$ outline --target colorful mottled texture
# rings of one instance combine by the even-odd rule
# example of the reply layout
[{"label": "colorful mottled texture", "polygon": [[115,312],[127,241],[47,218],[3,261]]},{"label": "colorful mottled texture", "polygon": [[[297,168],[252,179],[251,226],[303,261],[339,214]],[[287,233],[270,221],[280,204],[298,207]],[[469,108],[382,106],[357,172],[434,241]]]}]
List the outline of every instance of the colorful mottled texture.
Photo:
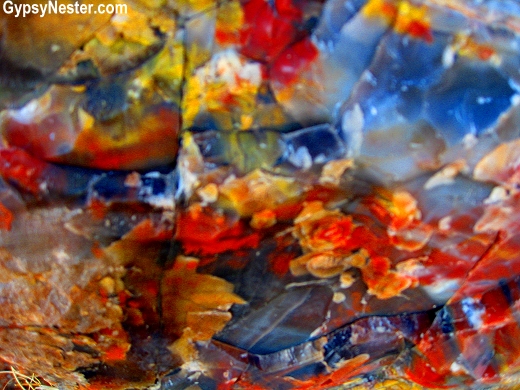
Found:
[{"label": "colorful mottled texture", "polygon": [[515,0],[204,0],[117,0],[127,12],[113,15],[30,15],[23,19],[0,12],[0,352],[0,384],[15,385],[14,370],[60,388],[113,389],[324,389],[337,387],[355,389],[513,389],[520,386],[520,143],[520,4]]}]

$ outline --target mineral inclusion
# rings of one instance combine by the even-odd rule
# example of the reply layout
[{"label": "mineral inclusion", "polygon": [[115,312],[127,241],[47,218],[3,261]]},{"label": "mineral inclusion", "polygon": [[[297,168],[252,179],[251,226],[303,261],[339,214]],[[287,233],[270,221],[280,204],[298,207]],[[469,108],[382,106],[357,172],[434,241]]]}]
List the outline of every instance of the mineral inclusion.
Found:
[{"label": "mineral inclusion", "polygon": [[324,389],[337,387],[348,389],[516,389],[520,384],[520,3],[516,0],[202,0],[124,0],[125,13],[87,15],[75,14],[17,17],[4,11],[0,16],[0,176],[0,383],[15,388],[23,381],[65,389]]}]

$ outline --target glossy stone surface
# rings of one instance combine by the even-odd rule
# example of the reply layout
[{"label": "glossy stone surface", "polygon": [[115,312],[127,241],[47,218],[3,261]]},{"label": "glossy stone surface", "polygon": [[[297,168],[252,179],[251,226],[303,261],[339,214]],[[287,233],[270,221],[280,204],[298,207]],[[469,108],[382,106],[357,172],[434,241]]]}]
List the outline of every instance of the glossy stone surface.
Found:
[{"label": "glossy stone surface", "polygon": [[[24,21],[0,13],[0,129],[0,268],[0,368],[34,376],[61,388],[267,389],[386,388],[515,388],[520,363],[518,310],[520,295],[519,166],[520,108],[520,7],[516,1],[301,0],[181,1],[127,0],[127,14],[90,17],[30,16]],[[13,383],[13,373],[4,373],[0,381]]]}]

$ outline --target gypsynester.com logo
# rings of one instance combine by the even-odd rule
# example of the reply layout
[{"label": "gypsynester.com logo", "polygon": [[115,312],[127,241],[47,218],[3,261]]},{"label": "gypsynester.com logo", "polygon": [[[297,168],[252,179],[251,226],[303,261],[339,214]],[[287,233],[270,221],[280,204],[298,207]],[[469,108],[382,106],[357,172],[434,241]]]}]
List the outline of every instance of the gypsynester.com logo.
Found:
[{"label": "gypsynester.com logo", "polygon": [[10,0],[4,0],[3,5],[3,12],[18,18],[19,17],[23,18],[32,15],[38,15],[41,17],[52,14],[127,14],[127,4],[87,4],[77,1],[74,3],[65,4],[55,0],[50,0],[45,3],[34,4],[24,3],[20,3]]}]

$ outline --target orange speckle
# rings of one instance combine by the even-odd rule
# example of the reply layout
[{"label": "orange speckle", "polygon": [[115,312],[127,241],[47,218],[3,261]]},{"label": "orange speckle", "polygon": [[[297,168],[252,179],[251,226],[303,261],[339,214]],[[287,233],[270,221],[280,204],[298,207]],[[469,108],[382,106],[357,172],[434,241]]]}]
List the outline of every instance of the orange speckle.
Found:
[{"label": "orange speckle", "polygon": [[252,228],[259,229],[263,229],[268,228],[276,224],[276,213],[272,210],[266,209],[261,211],[260,211],[253,214],[250,224]]},{"label": "orange speckle", "polygon": [[310,380],[302,381],[294,380],[295,388],[299,390],[308,389],[328,389],[337,386],[341,386],[349,379],[363,372],[364,365],[368,364],[370,357],[368,354],[361,354],[343,362],[340,368],[328,374],[322,374]]},{"label": "orange speckle", "polygon": [[289,270],[289,265],[292,259],[296,256],[292,253],[285,253],[281,252],[283,253],[278,253],[270,259],[270,265],[271,269],[275,275],[282,277],[286,275]]},{"label": "orange speckle", "polygon": [[235,384],[237,380],[237,378],[234,378],[230,380],[225,382],[219,383],[217,386],[217,390],[233,390],[235,387],[236,389]]},{"label": "orange speckle", "polygon": [[132,299],[127,302],[127,306],[130,308],[137,309],[141,307],[141,302],[138,300]]},{"label": "orange speckle", "polygon": [[383,2],[382,6],[381,7],[381,13],[386,16],[388,20],[394,20],[397,15],[397,9],[395,5],[391,3],[387,2]]},{"label": "orange speckle", "polygon": [[406,376],[413,381],[420,385],[428,387],[434,386],[436,387],[445,388],[450,387],[445,385],[445,376],[439,373],[423,358],[418,355],[414,355],[412,359],[411,364],[407,367],[405,369]]},{"label": "orange speckle", "polygon": [[487,46],[484,45],[480,47],[478,51],[478,57],[482,60],[486,61],[490,59],[495,53],[494,49],[488,46]]},{"label": "orange speckle", "polygon": [[132,325],[133,326],[141,326],[145,325],[145,321],[143,315],[143,314],[139,309],[135,308],[128,308],[126,312],[127,319],[128,323]]},{"label": "orange speckle", "polygon": [[119,304],[123,306],[124,305],[126,304],[131,295],[127,290],[123,290],[118,293],[118,296]]},{"label": "orange speckle", "polygon": [[287,221],[295,218],[301,211],[303,207],[301,203],[296,201],[295,202],[291,201],[291,202],[286,203],[273,209],[276,215],[276,219],[279,221]]},{"label": "orange speckle", "polygon": [[18,186],[27,191],[34,194],[38,194],[40,191],[40,186],[44,181],[42,177],[48,165],[44,162],[30,155],[21,149],[13,148],[4,148],[0,150],[0,174],[6,181],[13,182]]},{"label": "orange speckle", "polygon": [[94,218],[101,220],[102,219],[106,217],[108,206],[100,200],[95,198],[90,201],[89,208]]},{"label": "orange speckle", "polygon": [[455,42],[459,47],[458,53],[462,56],[477,59],[484,61],[489,61],[496,53],[494,49],[490,46],[482,43],[480,43],[471,37],[462,35],[457,37]]},{"label": "orange speckle", "polygon": [[237,250],[243,248],[253,248],[258,246],[260,239],[259,233],[248,231],[248,227],[243,221],[220,214],[209,208],[203,208],[199,205],[194,205],[186,212],[180,213],[177,219],[176,228],[176,239],[181,242],[186,253],[209,255],[224,252],[230,250]]},{"label": "orange speckle", "polygon": [[420,21],[414,20],[409,23],[407,30],[408,34],[413,37],[418,39],[422,39],[429,43],[433,42],[433,37],[430,26],[426,23]]},{"label": "orange speckle", "polygon": [[306,251],[325,251],[335,249],[339,249],[349,253],[352,248],[350,238],[354,227],[351,216],[345,216],[337,210],[328,210],[323,208],[323,203],[319,201],[307,202],[302,211],[295,220],[295,228],[293,235],[300,240],[300,244]]},{"label": "orange speckle", "polygon": [[391,24],[395,19],[397,15],[398,11],[397,7],[392,3],[387,1],[381,0],[371,0],[363,7],[362,11],[363,15],[367,18],[379,20],[387,24]]},{"label": "orange speckle", "polygon": [[371,277],[375,278],[383,276],[387,274],[390,268],[390,261],[387,257],[375,256],[370,259],[367,269],[366,267],[367,274],[369,273]]},{"label": "orange speckle", "polygon": [[394,29],[395,31],[401,34],[407,34],[416,39],[422,39],[429,43],[433,41],[433,37],[428,16],[428,8],[424,6],[418,7],[406,1],[402,1],[399,3],[398,14],[395,22]]},{"label": "orange speckle", "polygon": [[163,225],[155,225],[150,219],[146,219],[141,222],[132,229],[133,230],[124,237],[130,238],[136,241],[141,242],[162,242],[170,240],[173,238],[173,226]]},{"label": "orange speckle", "polygon": [[392,192],[381,189],[376,189],[377,195],[373,196],[369,196],[365,198],[364,202],[375,217],[390,228],[396,230],[405,228],[417,221],[421,215],[414,197],[406,191],[400,191]]},{"label": "orange speckle", "polygon": [[8,232],[11,228],[11,227],[13,220],[13,215],[10,210],[6,207],[0,202],[0,229],[7,230]]},{"label": "orange speckle", "polygon": [[337,186],[315,185],[305,194],[305,200],[309,202],[312,201],[320,201],[324,203],[334,201],[340,199],[344,196],[344,192],[340,191]]},{"label": "orange speckle", "polygon": [[96,258],[102,258],[104,255],[104,251],[103,249],[98,242],[94,242],[96,243],[93,243],[91,250],[93,254]]},{"label": "orange speckle", "polygon": [[240,3],[236,1],[222,3],[218,9],[216,21],[215,34],[216,41],[220,44],[235,44],[239,42],[240,38],[240,28],[243,24],[244,20],[244,14]]},{"label": "orange speckle", "polygon": [[126,355],[128,348],[127,346],[123,347],[123,346],[114,345],[110,347],[109,347],[107,351],[105,351],[103,358],[104,361],[113,361],[124,360],[126,357]]},{"label": "orange speckle", "polygon": [[[171,162],[175,158],[178,146],[177,136],[179,121],[178,114],[168,107],[158,107],[152,112],[147,113],[136,119],[125,128],[125,136],[120,139],[113,138],[100,123],[89,129],[85,129],[79,134],[71,153],[53,158],[55,162],[72,163],[102,169],[139,169]],[[129,117],[138,114],[128,113]]]},{"label": "orange speckle", "polygon": [[207,340],[216,332],[221,330],[227,321],[231,320],[231,315],[228,311],[233,304],[242,304],[246,302],[233,293],[233,284],[212,275],[202,274],[197,274],[195,270],[189,270],[183,265],[187,262],[192,262],[193,258],[178,256],[174,264],[180,266],[167,270],[162,281],[162,304],[165,327],[165,334],[183,337],[174,348],[178,353],[191,355],[190,347],[185,351],[186,343],[190,344],[192,340]]},{"label": "orange speckle", "polygon": [[103,302],[106,303],[108,299],[109,295],[107,291],[103,288],[100,288],[99,290],[99,294],[101,297]]},{"label": "orange speckle", "polygon": [[197,258],[184,256],[180,259],[182,260],[175,261],[174,266],[173,264],[173,269],[177,271],[185,270],[186,271],[194,271],[198,267],[199,261]]},{"label": "orange speckle", "polygon": [[401,275],[393,271],[390,271],[385,275],[377,279],[369,280],[363,280],[366,282],[368,289],[368,293],[374,295],[380,299],[389,299],[397,296],[403,291],[411,287],[414,279],[405,275]]}]

